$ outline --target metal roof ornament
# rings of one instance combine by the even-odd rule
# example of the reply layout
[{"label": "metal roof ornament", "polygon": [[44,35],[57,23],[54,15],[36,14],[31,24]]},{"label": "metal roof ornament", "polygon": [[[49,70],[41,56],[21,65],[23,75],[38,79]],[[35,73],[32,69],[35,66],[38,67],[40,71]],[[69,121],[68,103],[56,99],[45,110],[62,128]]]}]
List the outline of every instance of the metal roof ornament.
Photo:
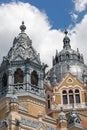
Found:
[{"label": "metal roof ornament", "polygon": [[67,29],[66,28],[64,32],[66,36],[68,33]]},{"label": "metal roof ornament", "polygon": [[26,28],[25,24],[24,26],[24,21],[22,21],[22,25],[20,27],[21,33],[25,32]]}]

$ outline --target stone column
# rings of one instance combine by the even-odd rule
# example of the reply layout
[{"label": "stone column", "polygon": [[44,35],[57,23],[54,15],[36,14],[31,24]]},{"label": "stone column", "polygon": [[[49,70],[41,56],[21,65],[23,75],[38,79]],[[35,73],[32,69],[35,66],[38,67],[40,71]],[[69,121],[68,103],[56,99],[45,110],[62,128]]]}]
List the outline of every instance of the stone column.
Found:
[{"label": "stone column", "polygon": [[8,90],[9,92],[13,90],[13,86],[10,85],[14,84],[12,82],[12,69],[10,67],[8,70]]},{"label": "stone column", "polygon": [[25,79],[26,89],[27,91],[30,90],[30,68],[28,63],[26,63],[25,68]]}]

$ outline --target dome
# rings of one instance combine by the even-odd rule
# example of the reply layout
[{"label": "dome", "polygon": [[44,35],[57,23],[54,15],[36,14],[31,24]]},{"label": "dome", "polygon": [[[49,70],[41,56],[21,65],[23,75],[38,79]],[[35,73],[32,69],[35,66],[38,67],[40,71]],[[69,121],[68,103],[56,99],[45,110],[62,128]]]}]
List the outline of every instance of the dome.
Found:
[{"label": "dome", "polygon": [[84,69],[87,74],[87,67],[84,63],[84,59],[82,54],[79,52],[78,47],[77,50],[73,50],[71,47],[70,43],[70,39],[67,35],[67,33],[69,32],[65,31],[65,36],[63,40],[63,48],[58,54],[58,51],[56,51],[56,53],[54,57],[53,58],[53,66],[49,72],[50,78],[51,83],[53,83],[53,76],[54,72],[57,78],[57,83],[60,82],[63,77],[69,72],[73,74],[75,76],[81,81],[83,81],[83,76],[82,78]]},{"label": "dome", "polygon": [[60,121],[61,120],[66,120],[66,117],[64,112],[62,111],[61,111],[58,116],[58,120]]}]

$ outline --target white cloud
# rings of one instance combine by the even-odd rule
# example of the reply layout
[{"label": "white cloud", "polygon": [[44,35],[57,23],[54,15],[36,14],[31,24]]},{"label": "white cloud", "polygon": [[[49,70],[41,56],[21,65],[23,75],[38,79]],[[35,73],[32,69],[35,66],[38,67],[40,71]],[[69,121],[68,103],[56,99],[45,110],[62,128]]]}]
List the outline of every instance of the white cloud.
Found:
[{"label": "white cloud", "polygon": [[76,23],[76,21],[78,17],[79,16],[75,13],[71,13],[71,17],[74,23]]},{"label": "white cloud", "polygon": [[1,60],[2,56],[7,55],[7,53],[9,49],[12,45],[12,44],[14,37],[18,35],[18,33],[20,33],[19,27],[23,19],[25,22],[26,28],[27,26],[26,32],[32,40],[32,44],[35,49],[40,53],[41,61],[46,63],[50,65],[51,65],[52,59],[52,55],[56,54],[55,53],[56,48],[58,48],[61,43],[61,38],[62,32],[60,31],[55,30],[51,30],[51,26],[48,20],[48,19],[47,15],[43,12],[42,12],[35,7],[31,5],[28,3],[24,3],[20,2],[17,4],[13,2],[12,3],[4,4],[0,5],[0,58]]},{"label": "white cloud", "polygon": [[87,15],[85,15],[80,23],[76,24],[76,25],[71,31],[71,35],[72,33],[71,38],[71,43],[74,49],[77,47],[78,49],[79,47],[80,52],[82,52],[84,56],[85,62],[87,65],[87,30],[86,32],[87,24]]},{"label": "white cloud", "polygon": [[75,10],[79,12],[81,12],[85,10],[87,6],[87,0],[74,0],[75,6]]},{"label": "white cloud", "polygon": [[[61,50],[63,46],[63,39],[64,35],[60,30],[52,29],[50,23],[49,23],[47,15],[43,12],[42,12],[35,7],[30,5],[29,3],[23,3],[19,2],[18,4],[14,3],[12,3],[0,5],[0,61],[3,56],[7,55],[7,53],[12,44],[14,37],[18,35],[18,33],[20,33],[19,27],[23,19],[25,22],[26,28],[27,26],[26,32],[30,37],[32,40],[32,44],[35,49],[40,53],[41,61],[46,63],[49,65],[53,64],[52,63],[52,56],[55,55],[56,51],[56,49]],[[79,48],[80,51],[86,55],[87,41],[87,34],[86,30],[87,26],[87,15],[85,15],[82,21],[74,27],[71,31],[71,38],[70,36],[71,41],[71,45],[73,49]],[[77,33],[74,33],[75,32]]]}]

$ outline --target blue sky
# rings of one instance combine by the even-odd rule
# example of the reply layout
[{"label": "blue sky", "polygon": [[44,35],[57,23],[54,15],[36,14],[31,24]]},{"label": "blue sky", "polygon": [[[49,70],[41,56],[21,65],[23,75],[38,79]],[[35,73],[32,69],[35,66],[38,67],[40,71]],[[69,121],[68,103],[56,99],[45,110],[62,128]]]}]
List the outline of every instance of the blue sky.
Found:
[{"label": "blue sky", "polygon": [[[70,26],[68,25],[72,23],[72,22],[71,18],[69,13],[70,13],[72,7],[73,9],[73,3],[69,1],[71,0],[32,0],[28,1],[28,0],[26,1],[29,2],[37,7],[41,10],[44,10],[46,13],[48,17],[51,24],[52,24],[53,28],[64,28],[68,26]],[[25,2],[25,0],[22,1]]]},{"label": "blue sky", "polygon": [[63,43],[64,33],[65,28],[68,29],[71,42],[70,44],[71,44],[72,49],[77,50],[78,47],[81,53],[83,53],[86,64],[87,62],[87,56],[86,58],[87,52],[87,4],[87,0],[19,0],[21,1],[15,0],[0,0],[0,63],[3,56],[6,56],[9,49],[12,45],[14,37],[18,35],[20,32],[19,28],[21,24],[22,20],[24,20],[26,27],[27,27],[26,32],[31,39],[32,40],[32,44],[35,49],[40,55],[41,61],[48,64],[50,66],[52,66],[52,56],[54,56],[56,52],[56,50],[60,51],[63,47]]},{"label": "blue sky", "polygon": [[[48,17],[49,21],[52,26],[52,28],[54,28],[64,30],[64,28],[66,28],[70,27],[75,26],[75,24],[80,22],[84,16],[84,14],[86,14],[87,13],[87,9],[84,10],[79,13],[79,11],[75,10],[75,2],[74,4],[73,0],[20,0],[22,2],[26,3],[26,2],[31,4],[32,5],[33,5],[39,9],[40,10],[45,12]],[[0,0],[0,3],[7,3],[11,2],[11,0]],[[74,12],[77,16],[78,14],[78,18],[77,19],[73,19],[72,16]],[[12,0],[18,2],[19,0]],[[79,1],[81,0],[77,0]]]}]

